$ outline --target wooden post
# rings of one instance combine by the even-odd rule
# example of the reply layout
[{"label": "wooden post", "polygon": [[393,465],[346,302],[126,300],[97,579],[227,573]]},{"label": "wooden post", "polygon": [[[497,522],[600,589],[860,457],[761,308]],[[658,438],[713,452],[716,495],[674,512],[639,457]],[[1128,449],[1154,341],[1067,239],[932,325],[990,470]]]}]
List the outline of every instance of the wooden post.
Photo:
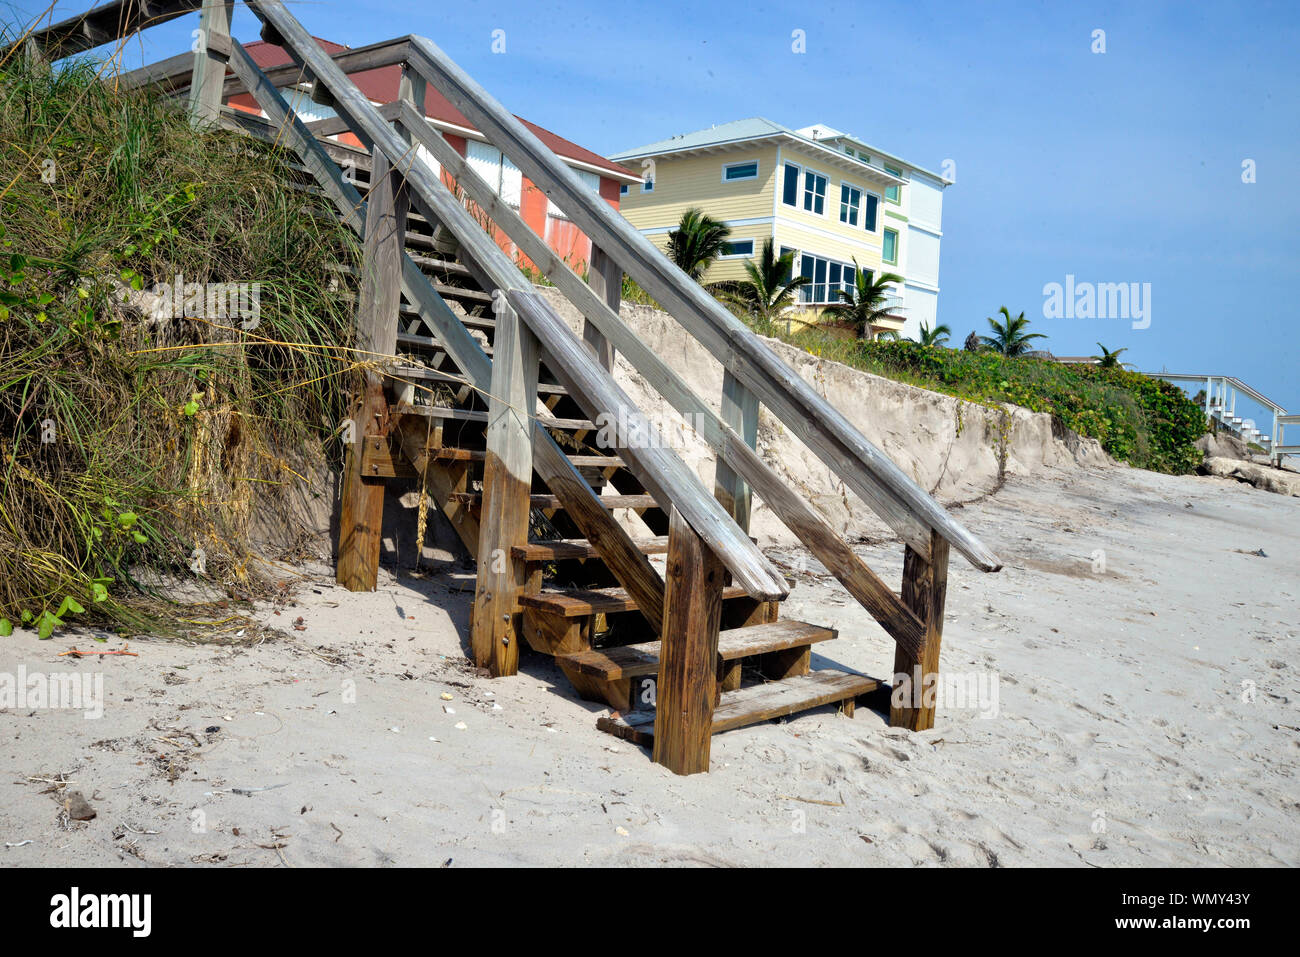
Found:
[{"label": "wooden post", "polygon": [[498,300],[486,443],[476,594],[471,623],[471,643],[476,664],[489,669],[493,677],[512,675],[518,671],[519,646],[524,635],[519,597],[527,585],[526,561],[511,554],[514,546],[528,543],[533,454],[531,438],[536,407],[539,354],[537,339],[522,323],[516,311],[502,300]]},{"label": "wooden post", "polygon": [[[751,449],[756,449],[759,404],[757,396],[737,379],[729,369],[724,372],[721,410],[721,420],[738,434]],[[715,495],[744,531],[749,531],[751,504],[751,494],[749,485],[719,456],[716,463],[715,480]]]},{"label": "wooden post", "polygon": [[[372,186],[366,206],[363,265],[357,322],[357,346],[366,361],[395,354],[401,291],[401,265],[404,248],[404,233],[409,203],[402,175],[392,170],[387,158],[377,150],[372,153]],[[343,488],[337,582],[352,591],[373,591],[377,584],[384,499],[384,479],[361,475],[361,450],[363,437],[388,434],[388,409],[381,375],[367,371],[359,421],[354,424],[355,441],[348,456]]]},{"label": "wooden post", "polygon": [[671,511],[664,622],[660,650],[653,760],[680,775],[708,772],[713,715],[717,698],[716,677],[719,632],[725,567],[674,507]]},{"label": "wooden post", "polygon": [[195,61],[192,75],[189,103],[191,122],[196,126],[216,124],[220,117],[225,77],[231,53],[231,22],[234,0],[204,0],[200,13],[199,34],[195,46]]},{"label": "wooden post", "polygon": [[911,655],[900,646],[896,650],[894,670],[894,697],[891,701],[890,724],[918,731],[933,728],[935,715],[934,698],[939,671],[939,662],[945,603],[949,545],[937,532],[931,531],[931,557],[928,561],[910,547],[906,548],[901,596],[903,602],[921,621],[925,627],[921,654]]},{"label": "wooden post", "polygon": [[[588,283],[594,293],[607,304],[613,313],[617,314],[620,309],[623,271],[610,256],[593,243],[590,262]],[[608,370],[612,370],[614,355],[613,346],[589,319],[584,319],[583,339],[592,346],[601,365]]]}]

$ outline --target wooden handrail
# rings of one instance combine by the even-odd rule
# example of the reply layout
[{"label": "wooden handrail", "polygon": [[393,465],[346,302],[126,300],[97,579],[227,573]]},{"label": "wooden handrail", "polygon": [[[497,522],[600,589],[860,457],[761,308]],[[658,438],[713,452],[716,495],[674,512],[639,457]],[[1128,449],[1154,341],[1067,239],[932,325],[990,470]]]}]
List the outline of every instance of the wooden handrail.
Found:
[{"label": "wooden handrail", "polygon": [[[105,44],[200,9],[203,0],[116,0],[46,27],[31,31],[19,40],[34,42],[51,61],[65,57]],[[0,62],[7,57],[10,47],[0,51]],[[186,57],[192,65],[193,54]]]},{"label": "wooden handrail", "polygon": [[411,65],[444,96],[609,255],[798,435],[836,475],[866,501],[907,543],[925,557],[930,553],[929,530],[935,530],[981,571],[994,571],[1001,567],[999,559],[860,433],[732,314],[679,269],[550,152],[542,142],[427,38],[414,36],[410,45]]},{"label": "wooden handrail", "polygon": [[[657,437],[657,431],[606,370],[602,369],[548,304],[544,302],[524,316],[525,321],[554,316],[554,323],[540,321],[533,328],[547,354],[563,356],[563,372],[587,390],[574,393],[590,417],[608,414],[623,432],[625,422],[629,433],[653,436],[648,448],[637,442],[623,442],[619,450],[645,485],[660,501],[676,506],[690,524],[717,553],[739,584],[753,597],[771,600],[785,597],[790,589],[784,578],[734,522],[683,461]],[[249,0],[252,11],[275,31],[289,53],[333,96],[335,112],[352,122],[354,131],[368,138],[406,179],[415,204],[429,220],[446,226],[502,293],[532,293],[532,287],[506,255],[451,194],[441,180],[401,137],[278,0]],[[573,350],[565,336],[578,344]]]}]

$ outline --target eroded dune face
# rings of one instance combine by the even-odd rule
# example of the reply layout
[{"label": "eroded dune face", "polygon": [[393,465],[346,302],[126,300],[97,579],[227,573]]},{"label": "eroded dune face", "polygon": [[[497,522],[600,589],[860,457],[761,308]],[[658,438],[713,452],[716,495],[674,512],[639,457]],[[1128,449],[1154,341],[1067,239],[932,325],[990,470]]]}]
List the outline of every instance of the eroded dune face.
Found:
[{"label": "eroded dune face", "polygon": [[[1052,416],[1011,406],[995,409],[903,384],[813,356],[777,340],[765,340],[773,350],[848,418],[851,423],[925,489],[946,504],[972,500],[995,489],[1004,475],[1030,476],[1047,469],[1116,465],[1096,440],[1053,429]],[[843,535],[870,537],[887,533],[886,526],[821,463],[799,438],[798,433],[765,408],[760,411],[759,449],[765,461],[806,496]],[[652,308],[624,303],[621,315],[637,334],[716,410],[722,390],[722,364],[666,314]],[[707,484],[713,483],[713,460],[706,446],[621,355],[615,370],[620,384],[657,425]],[[764,543],[791,543],[794,536],[758,501],[750,530]],[[576,309],[554,290],[547,289],[549,301],[576,330],[583,322]]]}]

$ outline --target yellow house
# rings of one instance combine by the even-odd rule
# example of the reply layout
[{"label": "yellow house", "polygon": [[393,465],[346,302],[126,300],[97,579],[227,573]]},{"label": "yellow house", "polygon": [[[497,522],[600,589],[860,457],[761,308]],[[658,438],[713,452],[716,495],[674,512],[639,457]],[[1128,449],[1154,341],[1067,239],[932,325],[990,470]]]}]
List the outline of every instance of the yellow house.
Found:
[{"label": "yellow house", "polygon": [[[709,269],[705,283],[745,278],[744,261],[759,256],[764,240],[771,239],[778,254],[794,251],[795,272],[813,280],[800,291],[802,308],[813,311],[839,299],[836,290],[853,288],[857,266],[872,273],[891,272],[904,276],[889,304],[897,316],[872,331],[912,332],[923,321],[936,323],[941,192],[949,181],[822,125],[796,131],[756,117],[682,135],[608,157],[643,177],[642,185],[623,185],[619,211],[662,250],[685,210],[697,206],[732,230],[725,254]],[[909,212],[921,213],[914,224]]]}]

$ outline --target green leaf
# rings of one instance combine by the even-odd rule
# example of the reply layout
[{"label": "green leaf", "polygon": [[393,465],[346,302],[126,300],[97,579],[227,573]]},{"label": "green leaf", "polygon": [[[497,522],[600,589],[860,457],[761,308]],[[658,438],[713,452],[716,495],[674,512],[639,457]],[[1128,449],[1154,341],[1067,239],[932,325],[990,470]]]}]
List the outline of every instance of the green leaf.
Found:
[{"label": "green leaf", "polygon": [[34,619],[34,615],[29,611],[25,610],[21,612],[21,618],[23,622],[30,624]]},{"label": "green leaf", "polygon": [[0,618],[0,637],[8,637],[12,635],[13,631],[13,624],[6,618]]},{"label": "green leaf", "polygon": [[65,596],[55,616],[57,618],[62,618],[66,613],[71,612],[77,614],[84,613],[85,609],[78,601],[70,596]]},{"label": "green leaf", "polygon": [[146,535],[137,530],[132,532],[133,539],[138,543],[143,544],[147,543],[148,539]]},{"label": "green leaf", "polygon": [[102,584],[98,582],[94,582],[91,586],[92,592],[92,598],[94,602],[102,602],[106,600],[108,596],[107,588]]},{"label": "green leaf", "polygon": [[135,513],[129,511],[120,513],[117,517],[117,522],[125,528],[130,528],[136,524],[138,517]]},{"label": "green leaf", "polygon": [[45,640],[51,637],[56,624],[63,624],[55,617],[45,611],[40,620],[38,626],[38,639]]}]

